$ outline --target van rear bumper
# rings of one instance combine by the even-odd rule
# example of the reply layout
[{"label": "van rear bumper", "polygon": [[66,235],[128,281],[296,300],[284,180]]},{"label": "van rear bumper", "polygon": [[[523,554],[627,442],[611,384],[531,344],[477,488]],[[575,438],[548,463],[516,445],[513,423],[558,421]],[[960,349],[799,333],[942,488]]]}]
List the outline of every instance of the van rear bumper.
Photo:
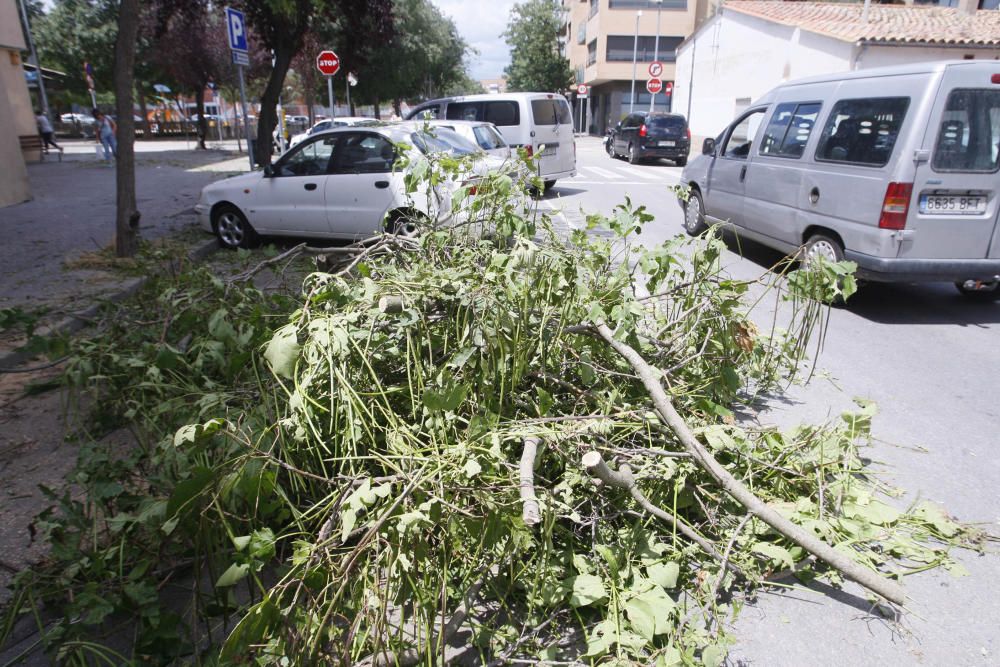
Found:
[{"label": "van rear bumper", "polygon": [[858,278],[881,282],[949,282],[969,280],[997,280],[1000,275],[1000,259],[916,259],[875,257],[845,249],[845,258],[858,264]]}]

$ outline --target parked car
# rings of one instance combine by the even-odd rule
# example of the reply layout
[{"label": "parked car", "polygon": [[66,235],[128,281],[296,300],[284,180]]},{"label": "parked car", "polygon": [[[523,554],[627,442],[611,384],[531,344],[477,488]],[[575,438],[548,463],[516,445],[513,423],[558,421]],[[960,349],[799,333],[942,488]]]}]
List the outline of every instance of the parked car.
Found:
[{"label": "parked car", "polygon": [[510,148],[523,148],[530,154],[539,153],[538,168],[546,189],[551,188],[558,179],[576,176],[576,153],[571,110],[567,101],[562,95],[551,93],[506,93],[444,98],[428,101],[410,110],[405,117],[409,120],[443,119],[448,120],[484,121],[495,125]]},{"label": "parked car", "polygon": [[447,128],[477,146],[487,154],[502,159],[508,159],[511,155],[511,149],[497,129],[492,123],[481,121],[429,120],[423,122],[432,128]]},{"label": "parked car", "polygon": [[319,132],[325,131],[336,127],[359,126],[370,126],[379,123],[375,119],[360,117],[339,117],[337,118],[320,120],[305,132],[297,134],[292,136],[289,143],[289,148],[293,147],[308,137]]},{"label": "parked car", "polygon": [[626,156],[630,163],[634,164],[649,158],[664,158],[672,160],[679,166],[686,165],[690,148],[691,133],[686,119],[683,115],[670,113],[642,111],[629,114],[625,119],[616,125],[607,146],[610,157]]},{"label": "parked car", "polygon": [[[342,127],[318,133],[306,139],[262,170],[215,182],[203,188],[195,210],[204,229],[217,235],[221,245],[230,248],[253,246],[261,235],[281,235],[305,237],[355,239],[368,237],[385,229],[402,233],[414,233],[413,214],[433,216],[443,213],[436,201],[450,207],[451,194],[460,183],[449,181],[439,184],[436,199],[421,193],[411,200],[406,194],[403,171],[394,167],[399,156],[399,143],[410,146],[410,164],[416,163],[421,154],[443,152],[453,155],[473,155],[478,152],[475,146],[444,127],[433,133],[404,125],[365,127]],[[475,172],[470,180],[490,169],[500,169],[504,163],[487,155],[474,163]]]},{"label": "parked car", "polygon": [[708,222],[724,222],[749,238],[789,253],[802,246],[805,260],[820,256],[833,260],[847,259],[858,263],[858,277],[887,282],[953,281],[962,293],[981,298],[1000,299],[1000,66],[994,61],[960,61],[905,65],[804,79],[780,85],[739,115],[721,134],[704,142],[701,155],[690,161],[681,178],[692,189],[685,207],[685,227],[690,234],[700,233]]},{"label": "parked car", "polygon": [[64,123],[78,123],[82,125],[93,125],[95,121],[94,117],[88,114],[80,113],[68,113],[60,115],[60,121]]}]

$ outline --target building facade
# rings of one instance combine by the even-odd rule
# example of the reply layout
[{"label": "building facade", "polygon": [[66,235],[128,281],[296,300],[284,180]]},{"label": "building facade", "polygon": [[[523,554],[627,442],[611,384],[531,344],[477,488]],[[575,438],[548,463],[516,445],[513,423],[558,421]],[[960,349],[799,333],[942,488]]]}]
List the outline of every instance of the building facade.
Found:
[{"label": "building facade", "polygon": [[954,8],[941,5],[871,5],[867,12],[862,4],[752,0],[729,0],[678,48],[673,109],[687,116],[692,134],[701,137],[716,136],[744,109],[781,82],[812,76],[918,62],[958,59],[1000,59],[1000,11],[990,8],[996,0],[987,0]]},{"label": "building facade", "polygon": [[[586,102],[573,93],[575,108],[574,121],[578,126],[582,111],[585,118],[583,131],[600,135],[634,109],[676,110],[671,88],[675,83],[675,50],[695,28],[698,17],[703,17],[713,10],[714,0],[563,0],[564,19],[562,49],[576,75],[576,83],[588,84],[590,94]],[[653,96],[647,90],[646,83],[650,79],[649,66],[654,60],[663,64],[662,72],[658,78],[664,83],[664,92]]]},{"label": "building facade", "polygon": [[[30,199],[31,195],[25,163],[25,156],[22,152],[19,137],[38,134],[20,53],[26,48],[17,6],[15,0],[0,0],[0,163],[3,176],[0,180],[0,207]],[[37,153],[30,158],[38,160]]]}]

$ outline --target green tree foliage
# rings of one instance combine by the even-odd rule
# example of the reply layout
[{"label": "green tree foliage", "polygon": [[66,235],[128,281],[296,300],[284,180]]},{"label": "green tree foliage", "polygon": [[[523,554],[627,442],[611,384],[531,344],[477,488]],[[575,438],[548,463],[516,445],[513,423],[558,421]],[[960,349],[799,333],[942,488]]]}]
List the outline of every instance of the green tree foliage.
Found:
[{"label": "green tree foliage", "polygon": [[85,62],[90,62],[94,70],[95,87],[99,96],[109,94],[112,89],[115,39],[117,32],[117,3],[112,0],[56,0],[47,14],[32,19],[35,40],[41,66],[61,71],[67,75],[63,82],[64,89],[73,100],[83,103],[89,101],[83,69]]},{"label": "green tree foliage", "polygon": [[560,54],[558,45],[561,5],[558,0],[529,0],[514,5],[507,29],[502,35],[511,49],[511,63],[506,69],[509,91],[545,91],[560,92],[569,88],[573,81],[573,75],[568,59]]}]

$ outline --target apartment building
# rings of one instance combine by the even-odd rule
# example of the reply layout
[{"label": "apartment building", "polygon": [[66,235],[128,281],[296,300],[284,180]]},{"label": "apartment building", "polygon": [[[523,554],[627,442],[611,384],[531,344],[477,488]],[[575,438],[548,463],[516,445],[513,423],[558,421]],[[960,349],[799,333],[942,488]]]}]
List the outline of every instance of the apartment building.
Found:
[{"label": "apartment building", "polygon": [[694,31],[698,17],[703,17],[714,10],[715,0],[563,0],[564,18],[563,52],[576,74],[576,82],[589,85],[589,99],[585,101],[573,94],[575,107],[574,120],[579,126],[581,110],[586,117],[584,124],[587,133],[601,135],[633,109],[649,109],[652,103],[654,110],[671,111],[673,106],[672,93],[664,92],[653,96],[647,91],[646,82],[650,77],[649,66],[654,60],[663,64],[661,79],[666,90],[672,88],[675,77],[676,48]]}]

